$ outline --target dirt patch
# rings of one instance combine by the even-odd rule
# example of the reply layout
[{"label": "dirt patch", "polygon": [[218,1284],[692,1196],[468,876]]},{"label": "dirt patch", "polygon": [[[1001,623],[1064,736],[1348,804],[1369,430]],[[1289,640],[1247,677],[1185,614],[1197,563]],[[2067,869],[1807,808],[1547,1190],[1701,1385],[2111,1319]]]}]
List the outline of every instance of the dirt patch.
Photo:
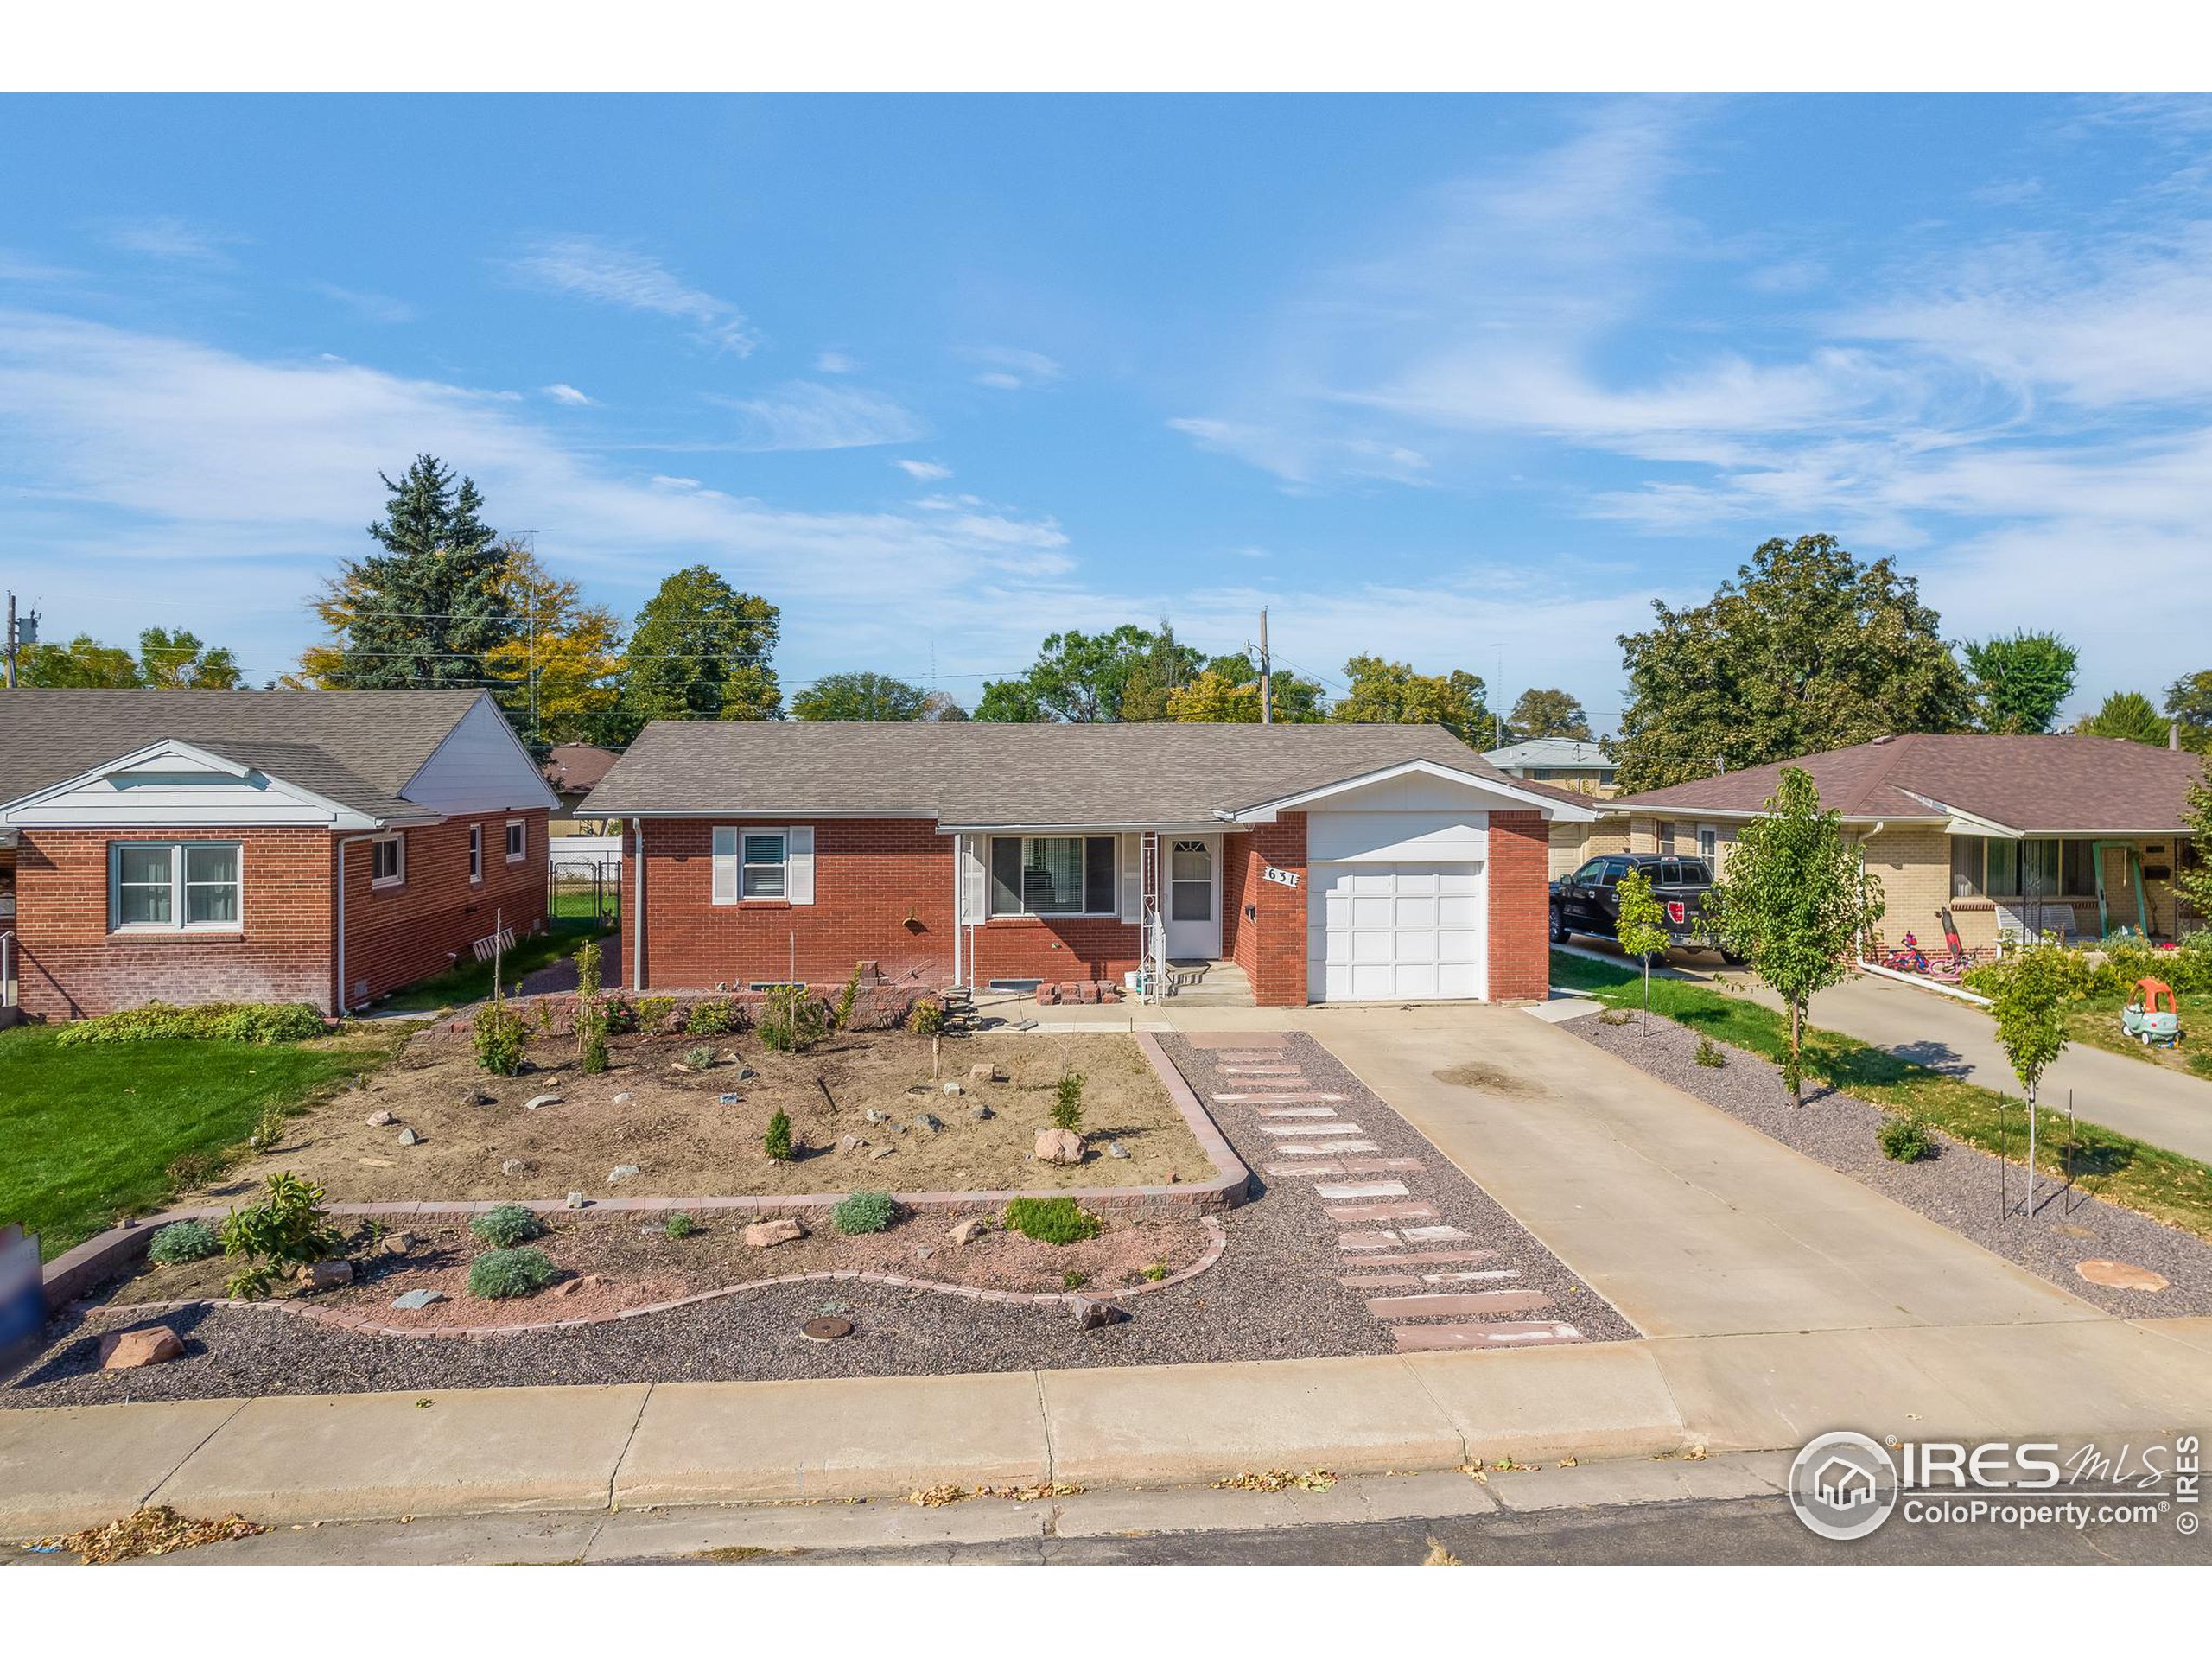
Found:
[{"label": "dirt patch", "polygon": [[1545,1086],[1497,1066],[1481,1062],[1471,1062],[1433,1072],[1433,1077],[1441,1083],[1518,1097],[1540,1097],[1553,1092]]},{"label": "dirt patch", "polygon": [[[461,1328],[597,1317],[737,1285],[795,1274],[868,1272],[1023,1294],[1126,1288],[1184,1270],[1203,1255],[1211,1236],[1197,1219],[1109,1218],[1099,1237],[1066,1247],[1049,1245],[995,1229],[964,1247],[947,1237],[955,1222],[971,1213],[996,1222],[989,1210],[916,1211],[881,1233],[848,1238],[828,1229],[766,1250],[744,1245],[741,1223],[710,1220],[688,1238],[671,1237],[660,1224],[594,1221],[558,1224],[531,1243],[551,1259],[562,1279],[537,1295],[498,1301],[476,1300],[467,1291],[468,1262],[488,1248],[458,1224],[408,1228],[405,1255],[387,1254],[372,1229],[356,1229],[350,1242],[359,1277],[353,1286],[316,1293],[283,1286],[274,1298],[372,1315],[378,1324],[401,1329]],[[150,1265],[114,1287],[103,1300],[116,1305],[220,1297],[228,1269],[220,1257],[166,1268]],[[418,1310],[392,1308],[395,1297],[421,1288],[440,1291],[447,1300]],[[837,1286],[823,1284],[823,1300],[836,1300]]]},{"label": "dirt patch", "polygon": [[[617,1039],[612,1069],[589,1077],[576,1068],[572,1039],[537,1038],[524,1075],[501,1079],[478,1069],[467,1034],[443,1022],[416,1036],[384,1071],[296,1119],[277,1148],[237,1168],[208,1198],[233,1200],[281,1168],[317,1179],[334,1202],[559,1198],[571,1191],[617,1198],[830,1193],[866,1188],[915,1192],[1205,1182],[1217,1173],[1134,1039],[1125,1034],[985,1035],[945,1041],[934,1080],[928,1040],[901,1031],[840,1034],[804,1055],[778,1054],[746,1038],[639,1037]],[[1031,1155],[1064,1071],[1084,1075],[1084,1128],[1092,1152],[1078,1167],[1038,1163]],[[779,1164],[762,1150],[766,1123],[779,1107],[791,1117],[798,1157]],[[684,1069],[686,1052],[710,1043],[717,1061],[703,1071]],[[971,1066],[992,1065],[1002,1081],[973,1081]],[[549,1094],[560,1101],[530,1110],[525,1103]],[[610,1173],[626,1166],[638,1173],[610,1184]],[[365,1119],[385,1111],[394,1121],[371,1128]],[[841,1150],[848,1135],[866,1144]]]}]

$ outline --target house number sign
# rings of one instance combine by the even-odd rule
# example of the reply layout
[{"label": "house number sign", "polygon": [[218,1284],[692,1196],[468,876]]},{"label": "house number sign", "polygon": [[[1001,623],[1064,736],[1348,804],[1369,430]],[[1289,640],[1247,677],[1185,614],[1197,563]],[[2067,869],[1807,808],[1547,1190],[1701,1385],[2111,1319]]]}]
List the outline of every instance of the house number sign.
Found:
[{"label": "house number sign", "polygon": [[1264,866],[1262,871],[1263,880],[1289,887],[1297,887],[1300,882],[1300,876],[1298,872],[1281,869],[1271,866]]}]

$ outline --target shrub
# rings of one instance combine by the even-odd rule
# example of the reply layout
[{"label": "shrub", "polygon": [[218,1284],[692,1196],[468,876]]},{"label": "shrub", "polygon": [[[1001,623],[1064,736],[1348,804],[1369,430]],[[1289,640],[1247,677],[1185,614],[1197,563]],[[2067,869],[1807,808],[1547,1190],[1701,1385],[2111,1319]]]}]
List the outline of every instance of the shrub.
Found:
[{"label": "shrub", "polygon": [[764,1138],[764,1149],[767,1157],[779,1162],[790,1161],[793,1154],[791,1122],[787,1114],[779,1106],[768,1122]]},{"label": "shrub", "polygon": [[665,1224],[665,1233],[670,1238],[679,1240],[692,1236],[702,1230],[701,1224],[688,1212],[677,1211],[670,1215]]},{"label": "shrub", "polygon": [[639,1006],[620,992],[609,994],[601,1003],[601,1012],[607,1033],[611,1035],[626,1035],[639,1032],[642,1023]]},{"label": "shrub", "polygon": [[1083,1115],[1082,1102],[1085,1081],[1083,1073],[1071,1072],[1059,1078],[1055,1086],[1055,1098],[1051,1109],[1051,1120],[1055,1128],[1073,1132],[1080,1132]]},{"label": "shrub", "polygon": [[727,1034],[737,1027],[731,1005],[726,1001],[703,1001],[693,1005],[686,1016],[683,1029],[690,1035],[714,1035]]},{"label": "shrub", "polygon": [[321,1207],[324,1188],[285,1171],[267,1178],[265,1197],[251,1205],[232,1211],[218,1232],[225,1254],[246,1263],[232,1277],[226,1289],[230,1295],[250,1300],[266,1295],[275,1275],[329,1258],[342,1248],[343,1241]]},{"label": "shrub", "polygon": [[853,1192],[839,1202],[832,1212],[832,1224],[839,1233],[850,1236],[882,1232],[898,1217],[898,1205],[888,1193],[865,1191]]},{"label": "shrub", "polygon": [[167,1166],[166,1174],[173,1191],[188,1191],[203,1185],[215,1172],[215,1161],[201,1153],[187,1151],[174,1158]]},{"label": "shrub", "polygon": [[1618,1027],[1629,1024],[1633,1016],[1623,1010],[1608,1007],[1600,1013],[1599,1019],[1602,1024],[1611,1027]]},{"label": "shrub", "polygon": [[149,1259],[162,1265],[175,1265],[205,1259],[220,1253],[222,1245],[215,1228],[205,1220],[194,1218],[172,1224],[157,1230],[149,1246]]},{"label": "shrub", "polygon": [[1074,1199],[1064,1196],[1049,1198],[1018,1198],[1008,1202],[1003,1219],[1003,1227],[1036,1241],[1058,1245],[1070,1245],[1097,1237],[1104,1230],[1104,1224],[1098,1217],[1083,1210]]},{"label": "shrub", "polygon": [[1916,1162],[1930,1155],[1936,1148],[1926,1123],[1916,1116],[1887,1117],[1878,1133],[1878,1141],[1885,1157],[1893,1161],[1903,1163]]},{"label": "shrub", "polygon": [[682,1061],[688,1069],[697,1071],[711,1069],[717,1062],[717,1053],[712,1046],[702,1045],[687,1048]]},{"label": "shrub", "polygon": [[523,1069],[527,1034],[523,1019],[502,1001],[493,1000],[479,1009],[473,1022],[473,1041],[479,1065],[486,1071],[503,1077],[514,1077]]},{"label": "shrub", "polygon": [[758,1020],[759,1035],[765,1046],[782,1052],[805,1052],[829,1033],[829,1010],[821,1001],[811,997],[803,985],[779,985],[770,989]]},{"label": "shrub", "polygon": [[267,1045],[300,1041],[323,1035],[327,1028],[322,1014],[307,1003],[212,1003],[180,1007],[156,1001],[137,1007],[72,1023],[62,1030],[56,1040],[65,1046],[176,1039],[210,1039]]},{"label": "shrub", "polygon": [[478,1300],[505,1300],[533,1294],[549,1286],[556,1277],[556,1269],[543,1252],[531,1246],[489,1251],[473,1259],[468,1272],[468,1292]]},{"label": "shrub", "polygon": [[575,1028],[579,1046],[579,1068],[586,1074],[602,1073],[608,1069],[607,1021],[601,993],[601,948],[596,940],[587,940],[575,953],[578,984]]},{"label": "shrub", "polygon": [[504,1204],[475,1217],[468,1224],[470,1232],[480,1241],[501,1249],[510,1249],[540,1236],[546,1230],[539,1217],[528,1207],[516,1204]]},{"label": "shrub", "polygon": [[1725,1067],[1729,1062],[1725,1050],[1707,1037],[1701,1037],[1694,1058],[1699,1066],[1712,1068]]},{"label": "shrub", "polygon": [[265,1152],[276,1147],[283,1138],[287,1121],[285,1113],[280,1109],[271,1108],[262,1112],[247,1138],[247,1145],[254,1151]]},{"label": "shrub", "polygon": [[836,1005],[832,1024],[835,1030],[844,1030],[849,1027],[862,976],[862,964],[856,963],[841,989]]},{"label": "shrub", "polygon": [[639,999],[635,1006],[636,1029],[649,1032],[660,1031],[676,1007],[676,999],[667,995],[648,995]]},{"label": "shrub", "polygon": [[1080,1270],[1071,1268],[1063,1273],[1063,1288],[1072,1290],[1086,1287],[1090,1283],[1089,1274]]},{"label": "shrub", "polygon": [[1169,1275],[1169,1269],[1165,1262],[1156,1262],[1148,1264],[1141,1270],[1142,1275],[1146,1280],[1154,1282],[1164,1281]]},{"label": "shrub", "polygon": [[915,1002],[909,1014],[907,1022],[910,1029],[918,1035],[934,1037],[941,1034],[945,1026],[945,1012],[943,1003],[935,998],[925,996]]}]

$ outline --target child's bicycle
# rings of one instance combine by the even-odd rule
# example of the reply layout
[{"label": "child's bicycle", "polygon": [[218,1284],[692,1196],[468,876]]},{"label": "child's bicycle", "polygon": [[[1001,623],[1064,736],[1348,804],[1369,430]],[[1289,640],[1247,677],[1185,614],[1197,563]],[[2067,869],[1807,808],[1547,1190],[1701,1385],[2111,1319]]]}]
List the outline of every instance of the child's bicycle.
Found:
[{"label": "child's bicycle", "polygon": [[1884,965],[1892,970],[1925,976],[1930,971],[1929,959],[1920,948],[1914,934],[1909,931],[1904,936],[1901,945],[1887,953],[1884,959]]}]

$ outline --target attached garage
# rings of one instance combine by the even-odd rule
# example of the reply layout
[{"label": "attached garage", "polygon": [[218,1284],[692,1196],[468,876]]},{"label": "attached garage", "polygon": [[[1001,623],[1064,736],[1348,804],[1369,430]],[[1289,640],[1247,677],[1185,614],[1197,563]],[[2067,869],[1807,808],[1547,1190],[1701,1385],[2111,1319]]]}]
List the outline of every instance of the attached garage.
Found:
[{"label": "attached garage", "polygon": [[1485,913],[1485,866],[1478,861],[1418,864],[1321,863],[1309,867],[1308,995],[1316,1002],[1480,999],[1487,995],[1488,926]]}]

